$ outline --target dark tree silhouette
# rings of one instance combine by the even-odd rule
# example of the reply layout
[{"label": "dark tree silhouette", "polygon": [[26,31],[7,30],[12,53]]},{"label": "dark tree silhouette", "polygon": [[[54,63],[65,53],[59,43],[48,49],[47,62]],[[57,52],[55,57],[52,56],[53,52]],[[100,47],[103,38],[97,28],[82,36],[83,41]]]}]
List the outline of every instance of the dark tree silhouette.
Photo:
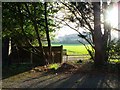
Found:
[{"label": "dark tree silhouette", "polygon": [[46,34],[48,45],[49,53],[48,58],[47,58],[50,63],[52,60],[52,52],[51,48],[52,50],[51,46],[51,42],[50,38],[48,25],[47,14],[47,2],[44,3],[45,13],[45,21],[46,27],[45,31],[46,29]]}]

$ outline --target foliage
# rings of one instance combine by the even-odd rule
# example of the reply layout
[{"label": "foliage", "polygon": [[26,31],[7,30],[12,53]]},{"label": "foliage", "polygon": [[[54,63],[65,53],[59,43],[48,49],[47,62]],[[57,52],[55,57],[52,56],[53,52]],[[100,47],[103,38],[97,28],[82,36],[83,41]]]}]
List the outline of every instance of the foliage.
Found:
[{"label": "foliage", "polygon": [[113,39],[110,43],[109,46],[109,58],[115,58],[118,59],[116,58],[120,59],[119,55],[120,57],[120,39],[118,40]]},{"label": "foliage", "polygon": [[[49,41],[47,40],[48,34],[46,37],[47,32],[45,31],[46,27],[46,20],[47,20],[47,24],[49,29],[49,33],[51,33],[55,31],[54,27],[56,26],[55,22],[54,22],[53,18],[55,11],[53,12],[52,10],[55,8],[47,7],[45,9],[44,4],[45,3],[39,2],[21,2],[19,3],[15,2],[9,3],[11,2],[4,2],[3,5],[3,38],[9,37],[11,40],[11,46],[13,50],[13,46],[14,47],[18,49],[19,49],[24,46],[28,46],[34,50],[32,52],[32,50],[28,52],[31,52],[40,56],[41,53],[42,58],[39,58],[44,62],[40,62],[43,63],[43,64],[48,62],[48,58],[45,57],[45,54],[43,48],[43,42]],[[34,48],[33,45],[39,45],[39,49]],[[47,3],[51,6],[53,6],[54,5],[50,2],[51,3]],[[47,19],[45,17],[47,13]],[[57,13],[57,10],[56,11]]]},{"label": "foliage", "polygon": [[[25,4],[27,4],[31,13],[31,15],[34,19],[34,4],[36,5],[36,18],[39,31],[40,37],[42,37],[42,41],[45,41],[46,40],[45,29],[44,11],[44,6],[42,2],[34,3],[9,3],[4,2],[2,6],[3,6],[3,24],[2,22],[3,28],[3,39],[5,36],[9,37],[13,37],[15,41],[19,43],[20,46],[21,42],[24,46],[25,41],[26,43],[25,36],[22,31],[20,27],[20,19],[19,15],[18,4],[20,4],[19,5],[21,12],[22,18],[21,18],[23,21],[23,28],[25,33],[27,37],[31,42],[31,43],[35,45],[36,43],[36,35],[35,33],[33,24],[28,13],[26,9]],[[51,33],[56,30],[53,28],[56,26],[55,23],[52,18],[55,12],[54,13],[50,7],[46,8],[48,9],[47,12],[49,15],[48,19],[49,31]],[[52,6],[54,4],[48,3]]]}]

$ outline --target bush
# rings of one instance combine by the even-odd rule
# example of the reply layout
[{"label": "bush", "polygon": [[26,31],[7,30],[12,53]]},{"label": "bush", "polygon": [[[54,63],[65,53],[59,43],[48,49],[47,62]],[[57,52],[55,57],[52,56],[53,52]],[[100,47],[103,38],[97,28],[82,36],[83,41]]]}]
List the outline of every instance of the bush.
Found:
[{"label": "bush", "polygon": [[120,57],[120,39],[116,41],[115,39],[111,41],[108,48],[109,52],[109,58],[119,59]]}]

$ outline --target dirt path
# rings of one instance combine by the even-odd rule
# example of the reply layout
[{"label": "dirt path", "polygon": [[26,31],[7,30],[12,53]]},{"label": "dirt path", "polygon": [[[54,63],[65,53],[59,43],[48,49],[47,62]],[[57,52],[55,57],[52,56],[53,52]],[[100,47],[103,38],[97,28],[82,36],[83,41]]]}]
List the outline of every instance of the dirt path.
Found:
[{"label": "dirt path", "polygon": [[77,55],[79,56],[75,55],[77,56],[73,55],[67,55],[69,56],[64,55],[63,58],[63,62],[69,61],[80,60],[80,59],[83,60],[87,60],[91,57],[88,55]]},{"label": "dirt path", "polygon": [[13,76],[11,77],[3,80],[2,87],[5,88],[120,88],[120,76],[119,78],[117,74],[113,74],[97,73],[79,73],[75,74],[75,73],[73,74],[69,73],[65,74],[67,73],[63,73],[57,74],[58,73],[52,74],[47,74],[39,72],[26,72],[15,76]]}]

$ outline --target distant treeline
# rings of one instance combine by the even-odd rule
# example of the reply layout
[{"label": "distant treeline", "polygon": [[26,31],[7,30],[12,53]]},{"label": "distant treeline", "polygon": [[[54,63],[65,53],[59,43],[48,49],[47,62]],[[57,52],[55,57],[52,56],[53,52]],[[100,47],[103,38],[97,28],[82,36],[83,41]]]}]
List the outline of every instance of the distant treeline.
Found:
[{"label": "distant treeline", "polygon": [[[57,39],[55,39],[52,41],[52,44],[80,44],[80,42],[84,43],[84,44],[87,44],[87,42],[79,37],[78,34],[70,34],[70,35],[65,35],[65,36],[58,37]],[[81,41],[79,42],[79,41]]]}]

